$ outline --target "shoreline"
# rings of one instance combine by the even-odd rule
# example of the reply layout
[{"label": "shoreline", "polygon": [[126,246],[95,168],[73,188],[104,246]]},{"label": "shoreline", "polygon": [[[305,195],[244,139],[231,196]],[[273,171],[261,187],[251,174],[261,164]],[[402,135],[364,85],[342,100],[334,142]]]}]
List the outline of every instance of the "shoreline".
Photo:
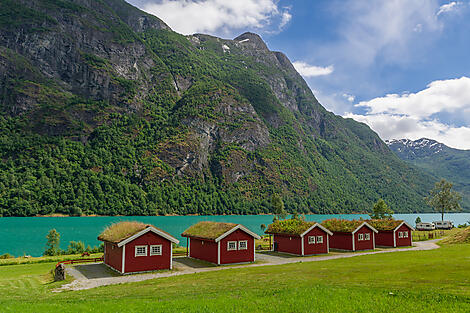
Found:
[{"label": "shoreline", "polygon": [[[202,216],[273,216],[276,215],[272,213],[248,214],[220,214],[210,215],[190,214],[180,215],[176,214],[158,215],[98,215],[100,214],[81,215],[77,216],[73,215],[68,215],[59,213],[50,214],[44,215],[37,214],[33,216],[0,216],[0,218],[13,217],[22,217],[26,218],[35,217],[47,218],[54,217],[167,217]],[[360,213],[356,212],[344,213],[316,213],[311,212],[305,213],[299,215],[369,215],[371,212],[366,212]],[[403,213],[397,212],[392,215],[409,214],[441,214],[437,212],[409,212]],[[454,212],[450,213],[446,213],[446,215],[461,214],[470,213],[470,212]]]}]

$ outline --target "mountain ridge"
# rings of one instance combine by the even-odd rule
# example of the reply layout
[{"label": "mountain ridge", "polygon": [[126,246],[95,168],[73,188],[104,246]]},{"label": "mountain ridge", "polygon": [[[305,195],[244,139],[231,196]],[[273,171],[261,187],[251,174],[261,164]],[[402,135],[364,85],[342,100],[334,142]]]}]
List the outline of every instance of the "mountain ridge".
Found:
[{"label": "mountain ridge", "polygon": [[402,159],[412,164],[421,168],[430,174],[435,176],[444,178],[454,183],[455,189],[463,194],[463,206],[467,211],[470,207],[470,150],[463,150],[452,148],[435,140],[426,138],[415,140],[403,139],[386,141],[387,145]]},{"label": "mountain ridge", "polygon": [[0,129],[0,185],[2,192],[0,214],[19,216],[56,213],[71,214],[143,215],[164,214],[247,214],[271,212],[269,198],[272,193],[281,194],[289,211],[325,213],[342,212],[366,212],[378,198],[383,198],[398,212],[427,211],[423,199],[434,178],[400,161],[368,126],[333,114],[321,106],[306,83],[283,53],[270,51],[259,35],[247,32],[231,40],[200,34],[184,36],[172,31],[164,22],[137,9],[120,0],[102,0],[95,2],[84,0],[52,0],[16,1],[7,0],[0,5],[4,13],[0,20]]}]

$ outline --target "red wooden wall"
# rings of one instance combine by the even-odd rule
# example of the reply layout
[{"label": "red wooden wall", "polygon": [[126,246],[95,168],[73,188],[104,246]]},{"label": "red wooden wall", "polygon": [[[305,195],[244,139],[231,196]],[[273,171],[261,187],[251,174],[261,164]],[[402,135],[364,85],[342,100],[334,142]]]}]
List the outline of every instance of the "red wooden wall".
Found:
[{"label": "red wooden wall", "polygon": [[[315,227],[308,233],[303,237],[304,243],[304,255],[323,254],[329,253],[328,252],[328,237],[329,235],[321,229],[317,227]],[[315,244],[309,244],[308,241],[308,237],[311,236],[315,236],[315,240]],[[323,243],[319,244],[316,241],[316,237],[318,236],[323,236]]]},{"label": "red wooden wall", "polygon": [[[374,233],[370,228],[365,225],[364,225],[354,234],[355,246],[355,251],[362,250],[371,250],[375,248],[374,243]],[[359,241],[358,236],[359,238],[359,234],[366,234],[367,232],[370,236],[370,240],[363,240]]]},{"label": "red wooden wall", "polygon": [[[412,230],[406,225],[404,224],[398,228],[395,232],[396,240],[396,245],[397,247],[404,246],[411,246],[412,244]],[[408,238],[399,238],[399,232],[403,232],[406,231],[408,232]]]},{"label": "red wooden wall", "polygon": [[352,233],[337,232],[333,232],[333,236],[330,237],[330,248],[345,250],[353,250],[353,246],[352,243],[353,238]]},{"label": "red wooden wall", "polygon": [[190,238],[190,257],[199,259],[207,261],[213,263],[217,264],[217,259],[218,255],[217,248],[217,244],[213,241],[194,239],[196,238]]},{"label": "red wooden wall", "polygon": [[121,272],[122,272],[122,247],[118,247],[117,244],[113,244],[105,241],[104,246],[104,263],[108,265]]},{"label": "red wooden wall", "polygon": [[[220,241],[220,263],[223,264],[236,263],[251,262],[255,262],[254,248],[255,242],[254,238],[250,235],[239,229],[238,229]],[[238,241],[247,239],[247,250],[238,250]],[[237,241],[237,250],[228,251],[228,241]]]},{"label": "red wooden wall", "polygon": [[[168,240],[152,232],[147,232],[147,233],[126,244],[125,253],[125,273],[157,270],[170,268],[171,252],[171,242]],[[158,245],[162,244],[162,255],[158,256],[150,256],[150,245]],[[147,245],[147,256],[141,256],[135,257],[135,246],[139,246],[142,245]]]},{"label": "red wooden wall", "polygon": [[274,242],[277,243],[277,251],[282,252],[290,253],[294,254],[301,255],[301,238],[296,236],[282,235],[278,234],[274,234]]}]

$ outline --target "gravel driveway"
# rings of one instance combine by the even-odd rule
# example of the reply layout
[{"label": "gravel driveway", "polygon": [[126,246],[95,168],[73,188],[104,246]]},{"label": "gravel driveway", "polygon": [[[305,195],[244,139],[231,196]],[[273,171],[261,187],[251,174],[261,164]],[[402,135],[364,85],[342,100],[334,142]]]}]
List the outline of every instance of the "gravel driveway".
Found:
[{"label": "gravel driveway", "polygon": [[363,255],[408,251],[419,251],[436,249],[440,247],[436,243],[439,239],[420,242],[415,242],[413,247],[407,248],[397,248],[385,249],[377,251],[346,253],[333,253],[330,255],[305,257],[298,257],[272,253],[256,253],[257,263],[231,266],[216,266],[199,262],[199,261],[184,257],[173,259],[173,265],[174,269],[170,271],[154,272],[146,274],[120,275],[110,269],[102,263],[97,263],[67,267],[66,272],[76,279],[72,282],[52,291],[59,292],[70,290],[78,290],[89,289],[102,286],[142,281],[152,279],[204,272],[247,267],[278,265],[301,262],[310,262],[353,257]]}]

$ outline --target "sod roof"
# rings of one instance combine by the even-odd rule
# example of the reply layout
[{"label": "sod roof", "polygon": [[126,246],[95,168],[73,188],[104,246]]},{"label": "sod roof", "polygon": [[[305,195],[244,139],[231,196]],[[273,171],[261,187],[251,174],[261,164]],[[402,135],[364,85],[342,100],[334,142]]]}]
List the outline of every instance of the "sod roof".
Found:
[{"label": "sod roof", "polygon": [[183,237],[195,237],[203,239],[214,240],[232,229],[239,224],[231,223],[215,222],[207,221],[203,221],[193,225],[184,231],[182,234]]},{"label": "sod roof", "polygon": [[270,234],[282,234],[299,236],[311,227],[317,223],[315,222],[310,222],[294,219],[290,219],[286,220],[279,220],[269,225],[265,233]]},{"label": "sod roof", "polygon": [[152,225],[134,221],[124,221],[122,222],[114,223],[109,226],[98,236],[98,240],[110,242],[114,243],[118,243],[132,236],[148,227],[152,227],[164,233],[169,235],[169,234],[156,227]]},{"label": "sod roof", "polygon": [[356,230],[360,225],[364,223],[364,221],[362,220],[349,220],[339,219],[333,218],[335,219],[329,219],[322,222],[321,224],[326,228],[333,232],[352,232]]},{"label": "sod roof", "polygon": [[387,231],[391,231],[398,227],[399,225],[403,223],[403,220],[385,219],[375,219],[371,220],[367,220],[365,221],[377,230]]}]

